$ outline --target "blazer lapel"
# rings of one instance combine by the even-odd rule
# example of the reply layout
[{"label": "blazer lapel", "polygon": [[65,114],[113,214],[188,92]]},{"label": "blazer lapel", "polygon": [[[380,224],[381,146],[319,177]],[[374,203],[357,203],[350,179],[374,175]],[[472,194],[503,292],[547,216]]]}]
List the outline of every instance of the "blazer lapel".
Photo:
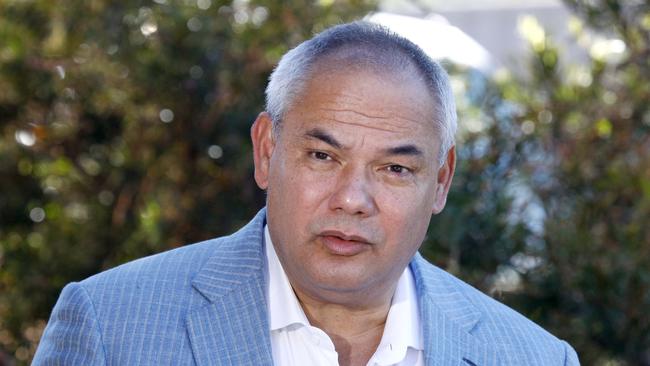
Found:
[{"label": "blazer lapel", "polygon": [[425,364],[429,366],[455,365],[466,366],[491,366],[499,364],[497,351],[491,348],[471,334],[472,328],[479,322],[481,315],[480,311],[460,292],[454,283],[450,281],[449,274],[426,262],[418,253],[411,263],[420,302],[421,320],[423,325]]},{"label": "blazer lapel", "polygon": [[249,224],[231,236],[220,240],[213,255],[199,272],[192,282],[193,287],[208,300],[210,304],[189,312],[186,322],[189,337],[197,365],[273,365],[267,311],[265,279],[266,272],[263,245],[263,227],[265,219],[265,210],[261,210]]}]

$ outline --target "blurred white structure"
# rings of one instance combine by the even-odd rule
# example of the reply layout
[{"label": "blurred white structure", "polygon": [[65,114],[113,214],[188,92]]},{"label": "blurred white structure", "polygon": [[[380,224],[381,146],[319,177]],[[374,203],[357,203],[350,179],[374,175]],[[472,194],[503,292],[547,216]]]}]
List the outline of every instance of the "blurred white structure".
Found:
[{"label": "blurred white structure", "polygon": [[[447,23],[447,30],[437,27],[442,33],[435,33],[436,42],[447,49],[449,59],[455,62],[457,56],[465,53],[461,48],[469,48],[465,56],[472,54],[474,46],[469,46],[465,43],[444,42],[445,39],[455,39],[459,31],[487,51],[490,69],[497,67],[505,67],[516,72],[520,71],[524,64],[521,59],[529,54],[529,46],[520,34],[518,28],[522,19],[531,16],[537,19],[548,35],[559,45],[567,59],[572,62],[580,62],[586,60],[588,56],[586,51],[578,47],[568,29],[568,23],[571,17],[570,11],[558,0],[417,0],[381,0],[379,6],[381,12],[406,15],[423,20],[429,20],[436,17],[444,19]],[[423,30],[426,35],[420,38],[433,38],[431,31]],[[466,65],[473,65],[466,62],[459,62]],[[413,22],[412,28],[419,23]]]},{"label": "blurred white structure", "polygon": [[491,57],[487,50],[460,29],[450,24],[442,17],[433,15],[425,18],[420,18],[383,12],[379,12],[368,16],[365,20],[383,25],[400,35],[410,40],[422,48],[432,58],[438,60],[446,59],[454,63],[475,68],[489,74],[495,67]]}]

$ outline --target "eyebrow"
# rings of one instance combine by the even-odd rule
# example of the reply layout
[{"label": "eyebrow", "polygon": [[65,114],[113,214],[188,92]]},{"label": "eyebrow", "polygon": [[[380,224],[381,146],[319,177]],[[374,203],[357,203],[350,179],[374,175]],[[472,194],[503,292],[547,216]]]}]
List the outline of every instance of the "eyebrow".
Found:
[{"label": "eyebrow", "polygon": [[315,128],[308,131],[305,135],[306,137],[316,139],[321,141],[335,148],[339,149],[343,148],[342,144],[336,140],[333,136],[322,130],[318,128]]},{"label": "eyebrow", "polygon": [[408,145],[403,145],[384,149],[384,152],[388,155],[394,155],[415,156],[420,157],[424,155],[421,149],[416,146],[411,144],[406,144]]},{"label": "eyebrow", "polygon": [[[425,155],[422,150],[416,146],[412,144],[407,144],[383,149],[384,154],[389,155],[393,155],[410,156],[421,157]],[[343,145],[334,137],[330,134],[318,128],[315,128],[310,130],[305,133],[305,137],[319,140],[337,149],[343,149]]]}]

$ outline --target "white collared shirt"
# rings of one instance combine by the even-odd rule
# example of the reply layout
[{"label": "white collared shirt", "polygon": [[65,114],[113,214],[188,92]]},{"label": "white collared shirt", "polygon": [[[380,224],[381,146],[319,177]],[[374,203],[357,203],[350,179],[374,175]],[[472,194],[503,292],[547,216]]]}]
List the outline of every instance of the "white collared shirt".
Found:
[{"label": "white collared shirt", "polygon": [[[338,365],[338,356],[333,343],[327,334],[319,328],[311,326],[293,290],[274,249],[267,226],[265,226],[265,243],[269,283],[267,297],[272,350],[274,364],[280,366],[304,365],[319,366],[331,366]],[[372,366],[423,366],[423,339],[419,316],[417,296],[413,276],[408,266],[399,279],[391,304],[380,343],[367,365]]]}]

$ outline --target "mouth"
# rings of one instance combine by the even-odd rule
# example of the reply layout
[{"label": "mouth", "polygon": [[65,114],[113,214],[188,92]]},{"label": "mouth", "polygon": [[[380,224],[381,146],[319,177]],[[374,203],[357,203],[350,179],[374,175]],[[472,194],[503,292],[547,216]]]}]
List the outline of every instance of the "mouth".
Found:
[{"label": "mouth", "polygon": [[319,236],[325,248],[332,254],[342,256],[354,256],[368,249],[371,245],[370,241],[363,236],[355,235],[349,235],[339,231],[331,230],[320,232]]}]

